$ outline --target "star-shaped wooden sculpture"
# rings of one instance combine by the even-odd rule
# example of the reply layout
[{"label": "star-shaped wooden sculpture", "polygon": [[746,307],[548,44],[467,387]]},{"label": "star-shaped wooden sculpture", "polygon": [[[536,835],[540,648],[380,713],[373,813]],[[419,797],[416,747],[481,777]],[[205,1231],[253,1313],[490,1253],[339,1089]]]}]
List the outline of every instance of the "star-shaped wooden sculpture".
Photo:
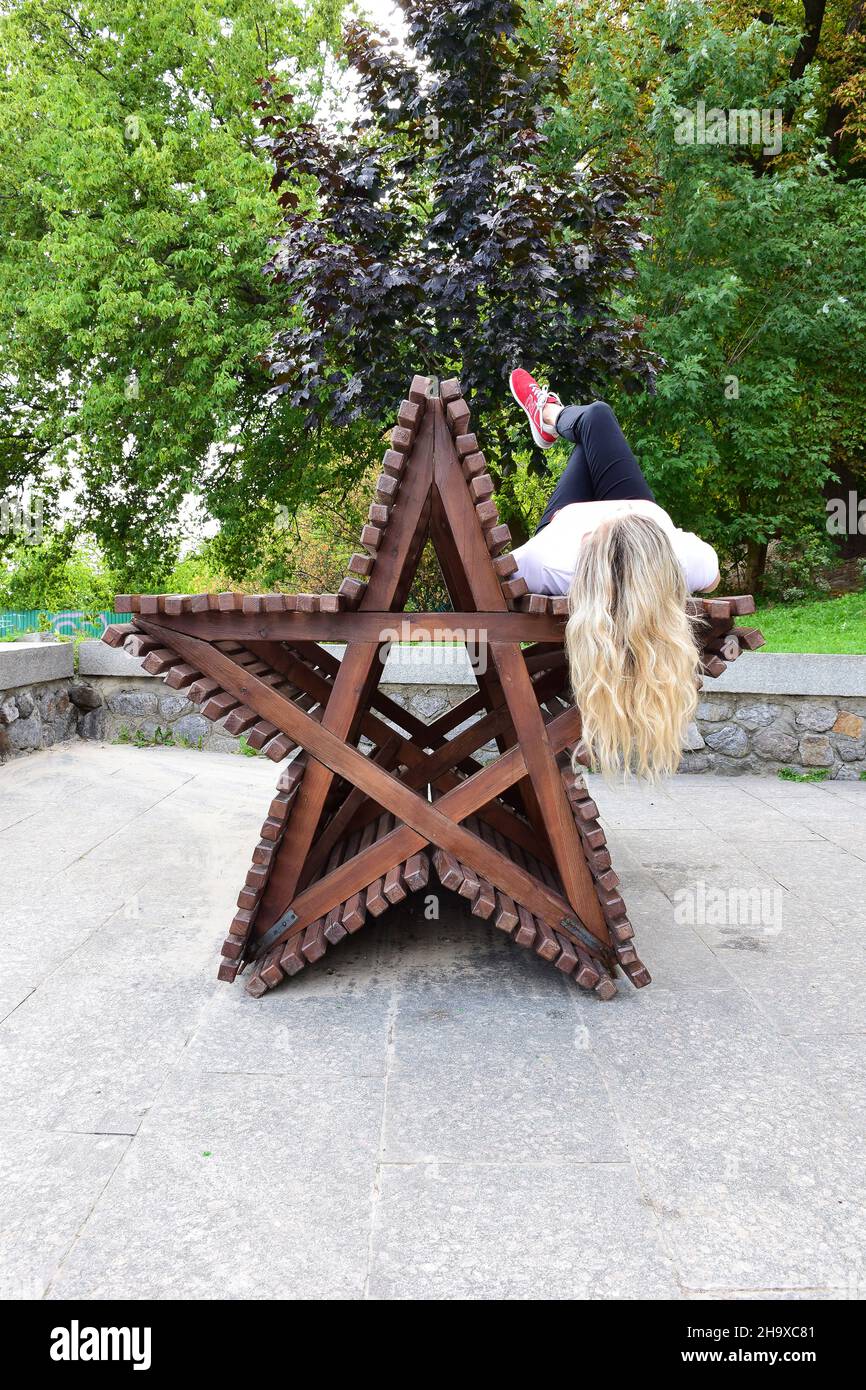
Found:
[{"label": "star-shaped wooden sculpture", "polygon": [[[620,969],[637,988],[651,980],[639,958],[595,803],[570,763],[581,733],[580,713],[570,702],[563,641],[567,600],[528,594],[511,554],[509,528],[499,523],[491,482],[458,381],[447,381],[434,397],[429,379],[416,376],[398,415],[361,542],[339,594],[118,595],[116,610],[134,612],[133,624],[108,628],[103,639],[144,658],[144,667],[201,706],[202,713],[277,761],[285,761],[222,952],[220,979],[231,980],[247,965],[247,990],[258,996],[300,970],[366,921],[428,883],[431,862],[442,884],[467,898],[473,911],[587,989],[609,999]],[[404,638],[462,639],[473,648],[477,691],[428,725],[380,691],[384,648],[396,631]],[[704,671],[717,676],[741,648],[762,645],[759,632],[732,626],[734,615],[755,611],[750,597],[689,601],[705,619]],[[454,612],[405,612],[405,603],[428,536],[433,543]],[[483,764],[474,755],[493,740],[500,756]],[[323,642],[347,643],[340,661]]]}]

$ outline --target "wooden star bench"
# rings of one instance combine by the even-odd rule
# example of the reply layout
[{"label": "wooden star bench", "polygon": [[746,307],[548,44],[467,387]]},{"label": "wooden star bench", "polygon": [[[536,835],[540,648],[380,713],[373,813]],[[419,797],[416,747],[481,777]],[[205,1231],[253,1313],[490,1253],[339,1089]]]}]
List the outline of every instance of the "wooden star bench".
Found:
[{"label": "wooden star bench", "polygon": [[[143,658],[144,667],[276,762],[284,764],[223,946],[219,977],[229,982],[248,965],[247,990],[257,996],[321,958],[327,950],[437,875],[441,883],[466,898],[473,912],[604,1000],[614,995],[620,969],[637,988],[651,982],[638,954],[594,799],[570,762],[581,735],[580,713],[570,701],[563,637],[567,600],[529,594],[508,548],[512,539],[492,500],[493,487],[458,381],[445,381],[436,397],[427,378],[415,377],[397,418],[360,544],[338,594],[119,595],[116,610],[135,614],[132,624],[107,628],[103,640]],[[380,691],[385,646],[395,635],[404,640],[465,640],[474,650],[477,691],[428,725]],[[690,600],[691,613],[704,617],[704,670],[717,677],[741,651],[762,645],[760,632],[733,626],[735,616],[755,611],[751,597]],[[428,535],[438,558],[454,612],[405,612],[404,607]],[[499,756],[484,764],[475,755],[493,740]],[[348,643],[342,661],[321,644]]]}]

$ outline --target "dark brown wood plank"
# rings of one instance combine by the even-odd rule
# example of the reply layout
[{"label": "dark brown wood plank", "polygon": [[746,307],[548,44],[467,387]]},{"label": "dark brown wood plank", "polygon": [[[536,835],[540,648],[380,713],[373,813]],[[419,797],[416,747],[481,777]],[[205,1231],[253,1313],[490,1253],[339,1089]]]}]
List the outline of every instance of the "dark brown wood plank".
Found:
[{"label": "dark brown wood plank", "polygon": [[[388,608],[395,601],[403,602],[402,587],[404,572],[413,557],[420,533],[426,532],[426,518],[432,474],[433,438],[432,422],[424,421],[393,511],[385,545],[370,576],[361,607]],[[293,820],[293,835],[286,838],[260,906],[258,922],[265,931],[280,915],[298,887],[305,860],[309,854],[332,782],[334,770],[322,760],[312,763],[302,786]],[[378,643],[364,643],[358,633],[352,640],[334,676],[321,728],[339,739],[346,739],[367,699],[370,688],[378,682]],[[362,613],[351,614],[351,623],[359,623]]]},{"label": "dark brown wood plank", "polygon": [[[373,608],[367,597],[370,586],[365,586],[365,601],[360,611],[339,613],[297,612],[222,615],[211,612],[175,616],[159,615],[160,623],[166,628],[210,641],[223,636],[245,642],[254,641],[382,643],[386,640],[412,641],[429,639],[444,631],[466,633],[473,642],[487,637],[490,641],[541,642],[562,642],[566,619],[550,615],[481,608],[477,611],[433,612],[404,612]],[[373,577],[383,562],[379,555]],[[396,525],[393,515],[388,537]],[[497,581],[497,595],[502,596]]]},{"label": "dark brown wood plank", "polygon": [[[609,942],[609,936],[575,830],[545,726],[521,653],[516,644],[490,641],[490,649],[522,749],[566,897],[583,923],[600,941]],[[496,574],[489,563],[475,513],[460,481],[439,413],[434,411],[437,420],[434,484],[443,505],[458,550],[466,568],[466,576],[475,602],[487,611],[504,604]]]}]

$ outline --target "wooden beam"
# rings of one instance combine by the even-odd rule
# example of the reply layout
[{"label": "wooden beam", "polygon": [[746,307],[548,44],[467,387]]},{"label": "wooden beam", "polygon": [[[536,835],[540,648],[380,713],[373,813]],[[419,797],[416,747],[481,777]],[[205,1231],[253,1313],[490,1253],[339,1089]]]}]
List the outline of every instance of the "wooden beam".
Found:
[{"label": "wooden beam", "polygon": [[167,628],[209,641],[231,639],[245,642],[254,641],[369,643],[431,641],[445,645],[469,642],[475,645],[496,641],[563,643],[566,618],[548,615],[505,611],[418,612],[360,609],[352,612],[334,613],[310,613],[296,612],[245,614],[240,612],[212,613],[159,614],[160,623]]},{"label": "wooden beam", "polygon": [[[294,927],[275,938],[270,947],[311,923],[322,911],[303,917],[311,901],[321,902],[323,892],[340,893],[333,901],[343,901],[385,871],[376,866],[396,848],[396,853],[386,869],[430,844],[446,849],[556,929],[566,932],[571,909],[567,901],[445,814],[455,809],[462,820],[514,782],[526,769],[521,749],[516,747],[432,804],[375,764],[254,675],[214,647],[186,635],[170,633],[148,620],[141,620],[146,631],[162,640],[173,640],[180,655],[219,681],[221,687],[258,712],[305,749],[332,772],[344,777],[404,822],[402,826],[308,889],[289,905],[297,915]],[[570,741],[580,715],[570,709],[550,726],[561,724]],[[585,924],[602,949],[608,945],[606,927],[602,937],[589,921]],[[262,935],[269,927],[256,916],[256,935]],[[299,796],[314,766],[308,768]]]},{"label": "wooden beam", "polygon": [[[394,603],[402,608],[409,581],[426,532],[432,474],[433,440],[433,420],[425,413],[398,496],[359,610],[350,615],[353,627],[363,620],[366,608],[387,609]],[[294,897],[332,785],[334,769],[322,758],[310,766],[299,791],[290,834],[286,834],[264,891],[257,918],[257,926],[266,929],[281,915],[281,904]],[[343,741],[357,732],[356,727],[367,710],[372,691],[379,683],[379,638],[366,642],[357,631],[336,671],[320,727]]]},{"label": "wooden beam", "polygon": [[[546,729],[520,649],[515,642],[491,641],[490,648],[517,735],[525,755],[526,765],[553,852],[561,882],[574,911],[594,934],[609,943],[609,935],[589,871],[584,858]],[[462,480],[454,447],[437,402],[429,403],[435,417],[434,486],[440,499],[464,568],[474,603],[486,611],[505,604],[496,574],[490,564],[482,528]]]}]

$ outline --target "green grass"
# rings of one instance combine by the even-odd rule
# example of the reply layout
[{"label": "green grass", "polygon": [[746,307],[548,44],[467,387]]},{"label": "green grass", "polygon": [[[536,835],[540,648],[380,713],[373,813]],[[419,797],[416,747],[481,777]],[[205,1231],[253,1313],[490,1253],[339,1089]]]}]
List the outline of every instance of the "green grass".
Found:
[{"label": "green grass", "polygon": [[817,783],[826,781],[829,776],[829,769],[818,769],[805,773],[801,773],[789,767],[782,767],[777,774],[779,779],[788,781],[804,783]]},{"label": "green grass", "polygon": [[173,747],[178,746],[189,749],[196,749],[200,752],[203,748],[203,738],[194,741],[182,736],[176,739],[170,728],[164,729],[160,726],[156,727],[152,736],[146,736],[141,729],[132,733],[126,725],[121,725],[113,742],[117,744],[127,744],[140,748],[163,747]]},{"label": "green grass", "polygon": [[866,654],[866,592],[844,594],[838,598],[790,604],[777,604],[760,607],[756,614],[740,620],[741,625],[759,627],[767,640],[762,651],[783,652]]}]

